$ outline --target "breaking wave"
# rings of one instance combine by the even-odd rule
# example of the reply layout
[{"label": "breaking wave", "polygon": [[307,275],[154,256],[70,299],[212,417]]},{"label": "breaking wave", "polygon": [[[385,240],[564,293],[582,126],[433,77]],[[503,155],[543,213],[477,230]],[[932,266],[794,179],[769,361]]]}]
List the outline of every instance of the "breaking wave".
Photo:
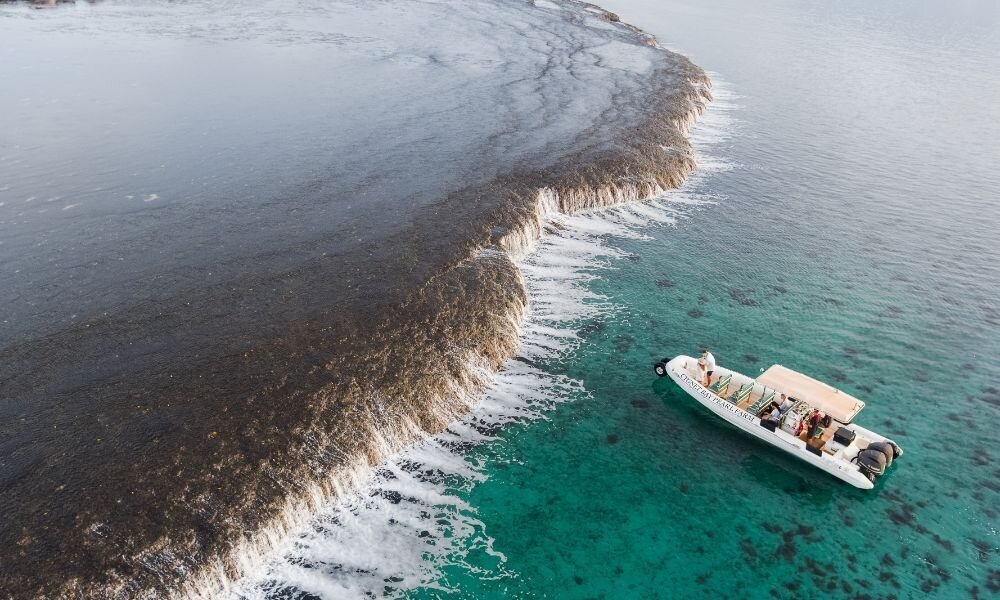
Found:
[{"label": "breaking wave", "polygon": [[[471,551],[492,553],[501,567],[505,561],[473,514],[451,491],[474,485],[481,472],[469,463],[468,448],[491,441],[504,426],[536,420],[566,398],[587,396],[580,383],[546,374],[544,365],[579,345],[573,325],[610,308],[606,300],[589,294],[585,283],[619,255],[607,239],[638,234],[652,220],[671,221],[705,199],[678,189],[696,166],[687,131],[711,99],[709,76],[683,56],[659,48],[651,37],[591,4],[565,0],[553,3],[499,5],[544,26],[532,56],[543,59],[527,80],[515,80],[517,95],[545,100],[542,126],[556,116],[586,129],[561,138],[539,139],[496,173],[459,179],[445,196],[400,216],[405,226],[371,240],[362,240],[365,223],[294,247],[307,261],[293,268],[265,252],[270,268],[255,264],[237,286],[228,281],[88,320],[51,336],[3,350],[5,392],[25,403],[57,403],[62,421],[52,447],[65,449],[53,468],[74,493],[63,503],[29,477],[39,459],[25,453],[6,495],[18,498],[17,528],[2,529],[9,550],[0,582],[31,597],[207,597],[227,593],[251,595],[285,587],[357,591],[432,585],[435,569]],[[629,86],[611,88],[598,106],[574,103],[574,95],[588,89],[583,74],[607,83],[610,75],[625,77]],[[553,69],[562,69],[570,86],[545,98],[544,78]],[[143,340],[127,359],[107,350],[108,340]],[[93,446],[93,417],[117,439],[114,447]],[[392,538],[398,554],[365,556],[362,548]],[[332,237],[359,242],[329,257],[325,250]],[[61,409],[68,404],[99,407],[79,420]],[[59,377],[69,383],[59,396],[40,392]],[[500,131],[484,143],[500,152],[506,132]],[[35,504],[59,502],[59,521]],[[233,582],[247,574],[266,578],[270,583]],[[273,216],[283,224],[284,202],[273,202]],[[358,545],[349,553],[337,550],[338,541]],[[190,356],[189,345],[198,340],[208,345]],[[409,528],[383,529],[389,523],[405,522]],[[28,449],[31,428],[19,431]]]},{"label": "breaking wave", "polygon": [[[530,299],[515,356],[506,362],[471,411],[438,434],[418,442],[382,461],[375,469],[350,483],[355,487],[326,504],[303,525],[277,542],[250,575],[229,588],[228,597],[249,600],[297,597],[351,597],[398,596],[411,589],[449,591],[443,571],[457,568],[493,579],[518,577],[506,566],[507,558],[464,497],[487,477],[483,447],[500,442],[506,428],[528,425],[566,401],[587,401],[589,395],[583,382],[548,371],[545,366],[566,359],[582,341],[577,332],[582,325],[619,309],[608,298],[591,292],[588,284],[628,255],[615,246],[616,238],[645,239],[651,226],[671,226],[700,206],[722,200],[701,190],[703,178],[735,167],[715,150],[728,139],[737,98],[723,85],[715,85],[713,106],[690,133],[698,158],[699,170],[678,189],[666,191],[647,201],[569,215],[552,210],[538,223],[546,234],[517,262]],[[492,565],[490,572],[480,572],[482,564]]]}]

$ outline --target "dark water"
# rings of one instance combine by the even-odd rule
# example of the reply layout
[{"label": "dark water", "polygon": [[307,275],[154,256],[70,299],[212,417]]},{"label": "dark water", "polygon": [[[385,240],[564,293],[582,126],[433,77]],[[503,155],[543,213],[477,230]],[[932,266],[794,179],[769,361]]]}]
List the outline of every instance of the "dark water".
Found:
[{"label": "dark water", "polygon": [[[542,6],[513,1],[380,3],[276,0],[252,5],[236,2],[69,4],[41,11],[20,3],[0,7],[0,45],[8,59],[0,67],[0,402],[2,595],[59,595],[67,584],[86,596],[161,594],[211,567],[219,580],[234,574],[233,549],[279,515],[291,514],[286,499],[323,497],[339,468],[365,463],[421,432],[433,432],[466,408],[460,393],[477,388],[511,351],[524,292],[508,255],[496,249],[479,253],[530,220],[538,187],[585,188],[613,172],[646,175],[645,186],[676,181],[689,163],[676,124],[693,108],[703,73],[684,59],[660,50],[595,8],[573,2]],[[634,127],[659,117],[655,134]]]},{"label": "dark water", "polygon": [[[672,2],[612,0],[606,6],[710,70],[718,85],[707,128],[694,133],[704,170],[682,190],[645,209],[574,218],[524,266],[534,305],[519,353],[471,416],[385,464],[362,496],[325,509],[240,594],[249,597],[334,597],[386,592],[400,597],[737,598],[986,598],[1000,595],[999,477],[991,442],[1000,411],[1000,210],[996,208],[1000,129],[1000,15],[994,2]],[[722,363],[749,374],[779,362],[828,381],[869,402],[857,422],[898,440],[907,452],[873,491],[856,490],[721,424],[671,383],[652,376],[649,360],[694,351],[707,343]]]},{"label": "dark water", "polygon": [[[250,7],[228,2],[170,4],[153,2],[65,6],[53,11],[8,6],[1,12],[5,53],[32,56],[4,66],[2,183],[4,298],[3,342],[66,327],[116,308],[182,293],[249,272],[285,271],[315,257],[316,244],[326,254],[344,255],[397,234],[422,210],[460,188],[488,181],[515,168],[551,164],[555,147],[567,153],[574,135],[589,126],[624,81],[583,84],[570,77],[552,77],[553,88],[539,89],[537,79],[550,51],[543,38],[518,32],[542,25],[545,13],[485,6],[493,15],[438,5],[393,7],[355,3],[268,2]],[[588,62],[605,57],[642,71],[651,57],[596,42]],[[561,69],[594,74],[599,69],[583,61]],[[595,130],[589,144],[608,138]],[[566,38],[565,49],[580,44]],[[546,95],[560,100],[549,107]]]}]

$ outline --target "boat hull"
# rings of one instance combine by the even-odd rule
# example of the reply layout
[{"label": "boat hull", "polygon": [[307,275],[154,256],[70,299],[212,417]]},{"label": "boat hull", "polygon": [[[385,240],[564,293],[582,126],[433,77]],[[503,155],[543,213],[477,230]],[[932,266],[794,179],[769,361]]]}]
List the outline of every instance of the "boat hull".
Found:
[{"label": "boat hull", "polygon": [[870,489],[874,487],[873,482],[859,470],[854,463],[833,457],[824,453],[817,455],[807,449],[804,441],[779,429],[772,431],[761,425],[761,419],[718,396],[692,377],[683,365],[698,362],[694,358],[681,355],[669,361],[666,365],[666,374],[670,376],[678,386],[719,417],[747,433],[830,474],[860,489]]}]

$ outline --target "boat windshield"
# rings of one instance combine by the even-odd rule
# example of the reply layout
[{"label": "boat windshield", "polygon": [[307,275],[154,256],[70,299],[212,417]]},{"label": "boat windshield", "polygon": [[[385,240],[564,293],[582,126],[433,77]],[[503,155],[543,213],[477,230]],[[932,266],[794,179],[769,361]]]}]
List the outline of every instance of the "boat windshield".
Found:
[{"label": "boat windshield", "polygon": [[864,407],[864,402],[850,395],[824,383],[780,365],[774,365],[756,379],[758,384],[778,390],[785,393],[789,396],[805,400],[814,407],[825,412],[838,421],[844,423],[850,423]]}]

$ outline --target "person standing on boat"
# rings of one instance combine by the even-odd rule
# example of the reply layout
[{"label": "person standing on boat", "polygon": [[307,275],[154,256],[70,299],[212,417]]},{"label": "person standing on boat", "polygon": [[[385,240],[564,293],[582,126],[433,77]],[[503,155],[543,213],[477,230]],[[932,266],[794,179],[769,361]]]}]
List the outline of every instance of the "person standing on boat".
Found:
[{"label": "person standing on boat", "polygon": [[832,418],[828,415],[820,411],[814,411],[810,416],[808,420],[807,439],[812,440],[817,440],[822,437],[824,430],[832,425]]},{"label": "person standing on boat", "polygon": [[710,387],[712,375],[716,366],[716,362],[714,357],[710,351],[705,347],[700,353],[705,365],[704,369],[705,373],[705,387]]}]

